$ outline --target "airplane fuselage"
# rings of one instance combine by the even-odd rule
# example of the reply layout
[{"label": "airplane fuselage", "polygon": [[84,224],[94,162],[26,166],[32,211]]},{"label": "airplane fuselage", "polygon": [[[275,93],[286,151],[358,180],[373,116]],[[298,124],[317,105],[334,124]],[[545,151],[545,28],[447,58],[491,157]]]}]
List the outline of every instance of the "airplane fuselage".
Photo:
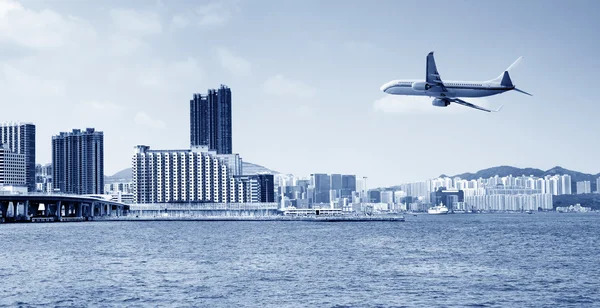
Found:
[{"label": "airplane fuselage", "polygon": [[503,86],[499,83],[491,82],[455,81],[444,81],[443,83],[447,90],[447,92],[442,92],[437,88],[425,89],[420,85],[425,85],[425,80],[393,80],[383,85],[381,89],[384,93],[395,95],[408,95],[419,96],[442,97],[454,98],[461,97],[469,97],[469,98],[490,96],[502,93],[513,89],[514,87]]}]

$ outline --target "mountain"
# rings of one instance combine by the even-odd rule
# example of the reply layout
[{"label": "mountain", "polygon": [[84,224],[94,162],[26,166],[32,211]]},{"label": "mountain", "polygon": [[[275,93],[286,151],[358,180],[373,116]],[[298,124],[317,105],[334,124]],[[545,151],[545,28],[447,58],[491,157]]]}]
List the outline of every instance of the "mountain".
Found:
[{"label": "mountain", "polygon": [[[528,175],[526,176],[532,175],[538,177],[542,176],[545,172],[543,170],[532,168],[520,168],[509,166],[499,166],[481,170],[474,173],[466,173],[460,174],[453,176],[448,176],[452,178],[457,177],[467,180],[472,180],[482,178],[488,178],[493,177],[497,175],[501,177],[511,175],[515,176]],[[439,176],[443,177],[444,175]]]},{"label": "mountain", "polygon": [[118,172],[111,176],[105,176],[104,180],[105,184],[118,183],[124,183],[131,182],[132,180],[132,168],[127,168]]},{"label": "mountain", "polygon": [[279,174],[279,172],[269,169],[263,166],[247,162],[243,162],[243,173],[244,175],[265,174]]},{"label": "mountain", "polygon": [[[132,182],[132,168],[127,168],[118,172],[111,176],[105,176],[105,184],[124,182]],[[265,174],[263,173],[274,174],[278,174],[279,172],[271,170],[263,166],[247,162],[243,162],[243,171],[244,175]]]},{"label": "mountain", "polygon": [[[588,174],[563,168],[559,166],[554,167],[548,170],[544,171],[540,169],[532,168],[520,168],[509,166],[499,166],[478,171],[475,173],[465,173],[448,177],[459,177],[466,180],[475,180],[483,177],[484,179],[496,176],[502,177],[510,175],[517,176],[523,175],[528,176],[543,177],[547,175],[561,175],[566,174],[570,175],[573,182],[584,181],[588,181],[595,182],[598,177],[600,177],[600,174]],[[445,177],[445,175],[441,175],[440,177]]]}]

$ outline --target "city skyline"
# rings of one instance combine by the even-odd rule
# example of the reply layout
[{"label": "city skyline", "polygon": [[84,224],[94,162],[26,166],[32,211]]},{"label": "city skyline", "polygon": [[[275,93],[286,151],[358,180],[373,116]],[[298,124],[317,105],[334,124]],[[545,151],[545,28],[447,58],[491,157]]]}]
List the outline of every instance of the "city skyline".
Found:
[{"label": "city skyline", "polygon": [[[440,19],[415,28],[425,13],[417,4],[388,3],[390,11],[371,4],[358,2],[341,10],[334,19],[316,18],[312,24],[303,23],[314,13],[338,9],[334,4],[322,2],[255,4],[244,2],[154,3],[135,1],[108,9],[104,4],[24,1],[0,1],[0,46],[4,51],[0,63],[0,88],[11,105],[3,114],[2,121],[25,120],[37,124],[37,164],[51,161],[50,134],[76,127],[99,127],[106,135],[106,172],[110,175],[129,166],[131,148],[137,144],[152,144],[164,148],[185,148],[189,143],[187,111],[190,93],[224,83],[236,90],[236,103],[232,107],[232,134],[236,134],[236,152],[243,153],[245,160],[286,173],[301,174],[307,169],[330,173],[368,175],[370,187],[384,186],[446,174],[455,174],[496,165],[548,168],[557,165],[597,174],[595,162],[573,155],[572,148],[596,149],[593,124],[598,111],[593,98],[566,89],[578,89],[580,80],[593,80],[598,61],[593,52],[598,45],[592,38],[599,21],[585,17],[588,11],[599,6],[596,2],[561,3],[545,6],[512,2],[524,10],[514,13],[510,5],[492,10],[489,3],[434,3],[464,22],[449,24]],[[514,82],[535,95],[531,98],[510,94],[486,99],[487,106],[506,105],[501,113],[490,116],[452,106],[438,111],[429,101],[403,101],[385,97],[378,91],[382,82],[402,76],[423,77],[424,54],[434,49],[447,79],[484,79],[495,76],[518,56],[525,56],[523,63],[514,70]],[[487,37],[488,25],[501,25],[501,37]],[[579,134],[573,135],[563,127],[565,121],[577,121]],[[432,39],[428,34],[443,27],[453,35]],[[390,40],[391,29],[408,29],[397,40]],[[208,47],[188,38],[197,36],[210,43]],[[270,138],[255,138],[267,130]],[[525,13],[533,9],[539,13],[534,16]],[[356,20],[369,20],[366,26]],[[30,26],[25,21],[40,21]]]}]

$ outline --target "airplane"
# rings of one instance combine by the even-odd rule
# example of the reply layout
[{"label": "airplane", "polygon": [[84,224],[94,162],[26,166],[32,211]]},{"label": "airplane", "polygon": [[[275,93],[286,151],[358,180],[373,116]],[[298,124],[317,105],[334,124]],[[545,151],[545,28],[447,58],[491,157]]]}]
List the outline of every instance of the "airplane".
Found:
[{"label": "airplane", "polygon": [[527,95],[532,96],[531,94],[516,88],[511,79],[509,73],[523,58],[519,58],[497,78],[486,81],[442,81],[435,64],[434,53],[433,51],[427,55],[426,62],[426,80],[393,80],[383,85],[380,89],[387,94],[398,95],[426,96],[435,97],[432,103],[433,106],[442,107],[446,107],[452,103],[454,103],[488,112],[497,112],[501,110],[503,106],[494,110],[487,109],[460,99],[466,97],[484,97],[498,94],[513,90]]}]

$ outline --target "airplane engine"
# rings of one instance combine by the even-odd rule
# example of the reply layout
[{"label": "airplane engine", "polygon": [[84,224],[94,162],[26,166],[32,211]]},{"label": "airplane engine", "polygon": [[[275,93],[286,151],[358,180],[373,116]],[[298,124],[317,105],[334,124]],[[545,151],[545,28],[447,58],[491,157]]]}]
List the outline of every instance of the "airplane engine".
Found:
[{"label": "airplane engine", "polygon": [[431,87],[431,85],[430,85],[425,82],[414,82],[412,85],[412,89],[416,91],[420,91],[421,92],[429,90]]},{"label": "airplane engine", "polygon": [[437,98],[433,100],[432,104],[433,106],[442,107],[448,107],[446,106],[450,105],[450,101],[443,99],[441,99]]}]

